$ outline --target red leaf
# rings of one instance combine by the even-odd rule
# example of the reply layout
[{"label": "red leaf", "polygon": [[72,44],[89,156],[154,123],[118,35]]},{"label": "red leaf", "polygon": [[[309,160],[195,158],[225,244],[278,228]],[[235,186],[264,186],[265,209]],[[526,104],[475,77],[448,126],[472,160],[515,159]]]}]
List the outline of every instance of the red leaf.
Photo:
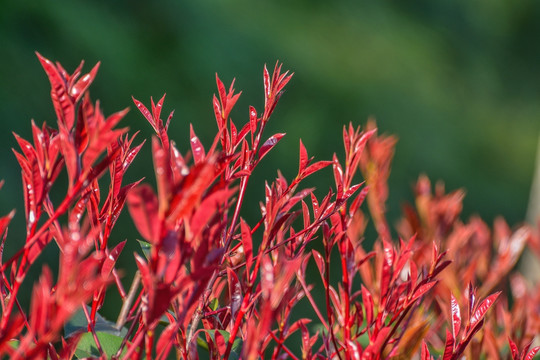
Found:
[{"label": "red leaf", "polygon": [[301,140],[300,141],[299,160],[299,167],[298,174],[300,175],[306,167],[309,161],[307,151]]},{"label": "red leaf", "polygon": [[385,327],[380,330],[375,339],[376,340],[371,340],[370,344],[365,348],[362,354],[362,360],[366,360],[379,359],[383,349],[386,344],[385,341],[387,336],[392,329],[389,327]]},{"label": "red leaf", "polygon": [[59,122],[63,124],[69,130],[71,130],[73,126],[75,117],[75,111],[74,106],[67,92],[67,85],[66,81],[53,63],[36,52],[38,58],[48,77],[51,87],[51,96],[53,103]]},{"label": "red leaf", "polygon": [[217,124],[220,131],[224,126],[222,119],[221,112],[221,106],[219,101],[215,95],[213,97],[213,104],[214,112],[216,119]]},{"label": "red leaf", "polygon": [[235,272],[229,267],[227,267],[227,275],[229,287],[229,295],[231,310],[231,315],[233,319],[235,318],[237,313],[241,306],[242,300],[243,301],[241,284]]},{"label": "red leaf", "polygon": [[260,148],[258,155],[259,159],[259,161],[263,159],[264,157],[285,135],[285,133],[279,133],[272,136],[266,140]]},{"label": "red leaf", "polygon": [[361,288],[362,296],[362,300],[366,313],[366,327],[369,329],[371,326],[373,319],[373,302],[372,297],[369,291],[362,284]]},{"label": "red leaf", "polygon": [[74,103],[78,102],[82,96],[87,90],[90,85],[93,81],[96,75],[100,65],[99,61],[92,69],[89,73],[85,75],[73,85],[70,89],[70,95],[73,99]]},{"label": "red leaf", "polygon": [[528,353],[524,358],[524,360],[532,360],[538,351],[540,351],[540,346],[536,346],[528,352]]},{"label": "red leaf", "polygon": [[461,319],[460,308],[458,303],[453,294],[451,294],[451,301],[452,323],[452,329],[453,339],[457,339],[460,330],[461,324]]},{"label": "red leaf", "polygon": [[431,360],[433,359],[429,352],[428,346],[427,345],[424,339],[422,342],[421,360]]},{"label": "red leaf", "polygon": [[151,125],[154,129],[157,134],[159,134],[159,129],[158,129],[150,112],[145,106],[144,104],[137,100],[132,96],[132,98],[135,104],[139,110]]},{"label": "red leaf", "polygon": [[243,219],[241,219],[241,235],[242,245],[246,259],[246,272],[250,274],[250,270],[253,260],[253,246],[252,242],[251,229]]},{"label": "red leaf", "polygon": [[203,146],[199,139],[194,132],[192,124],[190,124],[190,143],[194,160],[195,164],[197,164],[204,160],[205,156],[205,151]]},{"label": "red leaf", "polygon": [[250,105],[249,110],[249,117],[250,129],[252,137],[252,144],[253,142],[253,136],[255,135],[257,128],[257,113],[254,107]]},{"label": "red leaf", "polygon": [[470,320],[471,326],[482,320],[487,312],[491,307],[497,299],[501,293],[499,290],[499,292],[492,294],[482,301],[475,311],[473,316],[472,316]]},{"label": "red leaf", "polygon": [[[8,228],[8,226],[11,220],[14,216],[15,214],[15,210],[12,210],[9,214],[0,218],[0,237],[2,237],[7,230]],[[1,252],[0,254],[1,256]]]},{"label": "red leaf", "polygon": [[508,340],[511,352],[512,358],[514,360],[519,360],[519,351],[517,346],[513,340],[509,337],[508,336]]},{"label": "red leaf", "polygon": [[156,346],[157,356],[156,358],[166,358],[170,351],[171,347],[174,343],[175,336],[178,329],[178,323],[172,322],[165,328],[161,334]]},{"label": "red leaf", "polygon": [[104,260],[103,263],[101,271],[101,275],[104,280],[108,279],[114,268],[116,262],[126,243],[126,239],[115,246],[115,247],[108,255]]},{"label": "red leaf", "polygon": [[229,189],[225,188],[225,189],[218,190],[213,192],[205,198],[198,207],[192,217],[190,222],[191,232],[192,236],[198,236],[205,226],[212,218],[218,209],[227,201],[233,192]]},{"label": "red leaf", "polygon": [[432,288],[432,287],[439,281],[435,280],[422,285],[415,291],[409,303],[410,304],[412,303],[422,296]]},{"label": "red leaf", "polygon": [[326,287],[325,272],[325,267],[324,260],[321,254],[316,250],[312,250],[312,254],[317,266],[322,279],[325,284],[325,288]]},{"label": "red leaf", "polygon": [[161,116],[161,112],[166,94],[164,94],[160,99],[156,105],[155,106],[152,97],[151,99],[152,109],[152,113],[154,121],[155,121],[157,126],[160,130],[160,134],[163,127],[163,123],[160,117]]},{"label": "red leaf", "polygon": [[454,346],[454,339],[452,335],[448,329],[446,329],[446,340],[444,353],[442,359],[443,360],[448,360],[452,359]]},{"label": "red leaf", "polygon": [[332,161],[319,161],[307,167],[303,173],[301,175],[302,178],[305,178],[314,173],[332,164],[334,162]]},{"label": "red leaf", "polygon": [[146,184],[138,186],[128,193],[127,198],[129,212],[134,222],[137,229],[144,239],[151,243],[155,243],[159,237],[158,201],[151,187]]}]

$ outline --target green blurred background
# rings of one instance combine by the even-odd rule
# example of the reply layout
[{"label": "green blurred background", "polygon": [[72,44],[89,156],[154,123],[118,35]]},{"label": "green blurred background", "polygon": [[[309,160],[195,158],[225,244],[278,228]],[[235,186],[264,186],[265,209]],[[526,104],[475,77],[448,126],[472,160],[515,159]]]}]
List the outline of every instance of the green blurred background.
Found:
[{"label": "green blurred background", "polygon": [[[464,215],[479,214],[490,223],[500,213],[513,225],[525,218],[540,124],[540,45],[540,3],[536,1],[441,0],[383,1],[290,1],[206,0],[192,1],[2,1],[0,13],[0,139],[1,149],[0,175],[6,182],[0,194],[0,215],[14,208],[18,209],[6,244],[8,254],[22,246],[24,235],[24,216],[19,169],[10,148],[17,146],[10,131],[30,137],[30,121],[54,123],[54,113],[49,96],[50,86],[33,51],[63,64],[70,72],[85,58],[87,71],[98,61],[103,62],[90,94],[100,100],[106,115],[129,106],[132,110],[123,123],[133,130],[143,129],[140,139],[150,136],[150,127],[131,103],[131,94],[145,103],[167,92],[165,111],[176,110],[170,133],[182,150],[188,150],[189,122],[208,147],[216,129],[211,103],[216,71],[227,85],[236,76],[236,88],[244,92],[232,117],[238,125],[247,120],[248,104],[263,109],[262,67],[280,61],[295,74],[269,126],[268,133],[287,132],[287,136],[261,166],[248,194],[246,219],[255,219],[258,201],[263,199],[263,178],[272,179],[279,167],[289,179],[295,175],[300,137],[311,155],[328,160],[335,150],[342,158],[341,129],[346,123],[363,124],[370,115],[376,118],[381,132],[396,134],[399,138],[390,184],[389,218],[396,220],[403,202],[412,200],[411,188],[420,173],[425,172],[432,180],[443,179],[449,189],[466,188]],[[125,214],[114,235],[114,242],[129,239],[122,266],[130,266],[137,236]],[[147,145],[129,173],[130,180],[149,177],[150,149]],[[329,187],[330,171],[314,184],[324,191]],[[49,247],[42,259],[54,266],[55,248]]]}]

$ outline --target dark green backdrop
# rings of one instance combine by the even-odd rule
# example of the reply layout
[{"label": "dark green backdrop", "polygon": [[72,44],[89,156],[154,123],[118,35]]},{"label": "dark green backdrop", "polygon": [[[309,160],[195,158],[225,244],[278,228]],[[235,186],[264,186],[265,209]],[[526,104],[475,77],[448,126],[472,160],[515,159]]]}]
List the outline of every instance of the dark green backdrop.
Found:
[{"label": "dark green backdrop", "polygon": [[[99,60],[103,63],[92,90],[93,99],[100,99],[106,115],[129,106],[132,110],[123,123],[135,130],[144,129],[142,136],[149,136],[150,128],[132,106],[131,94],[145,102],[167,91],[165,110],[177,109],[170,133],[182,149],[188,149],[188,126],[190,122],[207,145],[216,129],[210,98],[215,89],[214,75],[216,71],[227,85],[236,76],[236,88],[244,91],[233,117],[238,124],[247,120],[247,105],[262,108],[262,66],[279,60],[296,73],[273,118],[268,132],[287,132],[287,136],[257,172],[259,180],[252,182],[249,194],[253,211],[263,195],[262,179],[273,177],[278,167],[291,179],[297,166],[298,139],[302,138],[311,155],[327,160],[335,150],[341,155],[341,127],[347,123],[364,124],[370,114],[377,118],[380,130],[400,136],[390,182],[390,217],[395,218],[403,201],[411,201],[411,186],[422,171],[432,179],[444,179],[448,189],[466,188],[465,216],[476,212],[490,222],[500,213],[513,225],[524,219],[540,124],[540,21],[540,3],[532,0],[516,1],[419,0],[407,1],[256,1],[252,0],[144,1],[2,1],[0,10],[0,177],[7,181],[0,194],[0,210],[3,215],[15,207],[19,211],[8,236],[8,253],[23,245],[24,233],[21,184],[17,164],[9,148],[16,146],[10,131],[29,138],[30,120],[54,122],[49,96],[49,84],[33,52],[61,62],[70,72],[84,58],[88,69]],[[117,242],[127,238],[132,246],[125,250],[123,266],[129,266],[137,233],[130,229],[131,221],[125,216],[115,234]],[[147,145],[130,172],[131,179],[148,176],[150,151]],[[54,249],[48,249],[44,261],[55,255]],[[316,184],[326,190],[325,178]]]}]

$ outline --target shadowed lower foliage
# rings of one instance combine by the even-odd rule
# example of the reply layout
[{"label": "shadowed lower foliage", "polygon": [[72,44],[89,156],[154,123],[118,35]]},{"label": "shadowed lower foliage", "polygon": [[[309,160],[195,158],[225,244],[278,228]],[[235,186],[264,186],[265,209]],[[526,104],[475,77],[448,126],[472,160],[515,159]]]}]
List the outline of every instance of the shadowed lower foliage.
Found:
[{"label": "shadowed lower foliage", "polygon": [[[525,226],[513,230],[500,218],[491,229],[477,217],[464,223],[460,218],[463,191],[446,193],[442,182],[433,187],[424,175],[417,180],[415,205],[405,205],[403,217],[393,231],[384,213],[389,190],[387,184],[396,138],[378,134],[373,121],[363,131],[350,124],[343,129],[344,159],[335,154],[330,161],[314,161],[300,140],[297,176],[287,180],[280,172],[274,181],[265,183],[260,220],[250,225],[240,216],[251,173],[285,134],[265,135],[264,130],[291,76],[277,63],[272,74],[264,67],[264,109],[249,108],[248,120],[239,126],[228,117],[240,95],[216,78],[218,93],[212,100],[218,130],[211,146],[204,146],[191,126],[189,154],[181,154],[167,132],[173,113],[163,122],[161,113],[165,96],[149,107],[134,98],[133,102],[155,131],[151,144],[157,189],[141,181],[124,185],[123,176],[143,146],[124,128],[116,128],[126,111],[106,117],[88,95],[88,88],[96,76],[98,65],[81,77],[82,64],[72,74],[37,54],[51,84],[51,96],[57,118],[56,128],[32,123],[32,142],[15,135],[21,150],[13,150],[21,167],[27,228],[26,241],[17,253],[1,263],[1,285],[0,353],[13,359],[43,358],[184,359],[283,359],[444,359],[532,359],[540,348],[530,346],[540,329],[540,291],[513,269],[525,248],[540,257],[539,231]],[[111,232],[125,204],[141,237],[136,274],[126,273],[115,267],[126,242],[114,243]],[[56,282],[46,266],[34,287],[30,309],[24,309],[19,302],[21,285],[43,248],[53,241],[60,250],[60,271]],[[319,199],[303,180],[325,168],[331,169],[335,185]],[[116,289],[122,300],[115,325],[98,315],[109,288]],[[68,185],[62,200],[56,205],[48,194],[61,174],[66,173]],[[369,250],[363,243],[369,218],[377,232],[374,244]],[[0,218],[0,233],[4,242],[13,213]],[[294,314],[299,306],[311,308],[312,317],[302,318]],[[321,281],[307,282],[308,267],[318,270]],[[129,279],[130,289],[125,290],[119,276]],[[314,287],[325,293],[323,297],[313,296]],[[357,172],[366,180],[359,183]]]}]

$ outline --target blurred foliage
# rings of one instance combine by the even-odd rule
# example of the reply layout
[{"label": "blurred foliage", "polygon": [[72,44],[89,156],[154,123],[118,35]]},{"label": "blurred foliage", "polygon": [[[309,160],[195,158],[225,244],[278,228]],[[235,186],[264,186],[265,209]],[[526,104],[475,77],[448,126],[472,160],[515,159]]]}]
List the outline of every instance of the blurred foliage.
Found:
[{"label": "blurred foliage", "polygon": [[[433,180],[444,179],[448,189],[466,188],[465,215],[478,213],[489,222],[500,213],[512,224],[524,219],[540,123],[540,70],[539,66],[540,3],[531,0],[515,1],[418,0],[408,1],[234,1],[200,0],[195,2],[173,1],[3,1],[0,16],[0,135],[2,156],[0,177],[7,181],[0,195],[0,213],[4,214],[14,207],[19,210],[8,237],[6,255],[21,246],[24,235],[21,185],[17,163],[8,148],[16,146],[10,131],[30,137],[30,119],[54,123],[54,114],[49,97],[49,84],[33,52],[61,62],[70,72],[85,58],[87,71],[96,61],[103,61],[92,92],[94,99],[99,98],[106,115],[129,106],[132,110],[123,124],[135,130],[143,129],[141,137],[149,137],[151,129],[132,104],[131,95],[146,103],[149,97],[159,98],[166,91],[165,111],[176,110],[170,131],[181,149],[188,150],[189,122],[208,147],[216,128],[210,100],[215,88],[215,71],[227,84],[236,76],[236,89],[244,91],[233,117],[238,124],[248,120],[248,104],[262,110],[262,67],[266,62],[271,68],[277,59],[296,73],[269,126],[268,133],[287,132],[287,136],[267,159],[258,181],[250,184],[246,215],[249,222],[263,196],[263,179],[272,179],[279,167],[290,179],[296,172],[299,137],[303,140],[310,154],[319,159],[330,159],[334,150],[342,157],[341,127],[349,122],[362,125],[370,115],[376,117],[380,131],[400,136],[390,182],[389,218],[396,218],[402,202],[413,200],[411,186],[423,171]],[[149,180],[150,149],[147,145],[130,170],[131,180],[146,176]],[[126,214],[118,241],[128,238],[127,254],[135,250],[137,234]],[[324,192],[330,185],[330,170],[326,182],[315,183]]]}]

